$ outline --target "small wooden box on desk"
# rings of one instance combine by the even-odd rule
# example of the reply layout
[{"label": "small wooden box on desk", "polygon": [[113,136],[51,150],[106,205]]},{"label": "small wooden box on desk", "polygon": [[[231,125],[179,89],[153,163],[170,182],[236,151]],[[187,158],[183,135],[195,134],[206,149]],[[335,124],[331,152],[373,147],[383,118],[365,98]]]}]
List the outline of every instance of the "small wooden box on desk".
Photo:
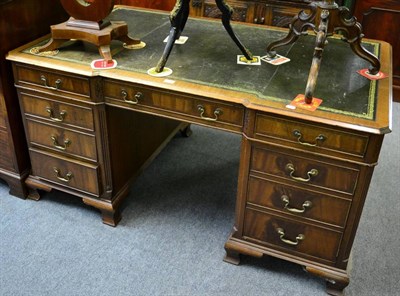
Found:
[{"label": "small wooden box on desk", "polygon": [[[119,67],[111,70],[93,71],[89,63],[98,57],[97,51],[78,44],[63,48],[55,57],[42,57],[30,53],[30,48],[44,43],[46,37],[11,52],[7,58],[12,61],[32,164],[27,183],[32,189],[58,189],[82,198],[84,202],[100,209],[105,223],[115,225],[119,219],[119,205],[134,178],[177,131],[192,123],[240,134],[242,138],[235,220],[232,234],[226,243],[226,261],[238,264],[241,254],[256,256],[270,255],[302,265],[306,270],[327,280],[329,294],[340,294],[349,282],[347,267],[353,242],[373,172],[384,136],[391,128],[391,47],[385,42],[366,41],[365,46],[380,55],[383,71],[390,77],[379,81],[370,81],[355,72],[367,66],[366,62],[351,52],[350,48],[337,37],[329,38],[330,45],[325,51],[315,96],[323,99],[323,104],[313,112],[298,108],[294,110],[286,107],[296,95],[304,91],[311,59],[298,58],[313,48],[315,39],[311,36],[303,38],[285,51],[291,62],[277,67],[267,64],[257,67],[236,64],[237,47],[233,46],[219,46],[219,41],[229,38],[218,21],[189,19],[185,32],[189,37],[202,36],[201,40],[190,41],[170,56],[168,64],[175,71],[167,79],[148,76],[145,72],[157,63],[163,51],[162,41],[169,31],[168,13],[118,8],[110,15],[111,20],[125,20],[131,29],[146,21],[140,37],[148,46],[143,50],[132,53],[123,49],[121,44],[114,44]],[[267,43],[284,35],[287,31],[237,23],[235,30],[254,52],[263,52]]]}]

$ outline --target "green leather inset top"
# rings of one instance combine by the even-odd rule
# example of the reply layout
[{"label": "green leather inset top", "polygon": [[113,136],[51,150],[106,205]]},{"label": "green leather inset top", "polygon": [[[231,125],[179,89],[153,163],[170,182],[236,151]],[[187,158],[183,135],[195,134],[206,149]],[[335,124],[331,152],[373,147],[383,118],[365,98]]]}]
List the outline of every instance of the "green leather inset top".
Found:
[{"label": "green leather inset top", "polygon": [[[262,99],[280,101],[289,103],[299,94],[304,94],[306,84],[314,50],[315,36],[302,36],[295,44],[278,48],[277,53],[292,59],[289,63],[275,66],[262,62],[261,66],[237,64],[237,55],[241,54],[222,26],[221,22],[189,18],[182,36],[190,37],[184,45],[175,45],[165,67],[173,69],[173,73],[169,78],[176,80],[181,80],[239,91],[256,95]],[[322,62],[314,97],[323,99],[320,110],[368,119],[374,119],[376,87],[379,82],[372,82],[358,74],[356,71],[368,67],[369,63],[355,55],[348,44],[336,38],[329,38],[323,54]],[[169,16],[165,13],[118,8],[113,11],[108,18],[112,21],[125,21],[128,25],[130,36],[141,39],[146,45],[145,49],[135,50],[124,49],[120,41],[113,41],[111,46],[113,57],[118,63],[118,68],[143,73],[156,65],[161,56],[165,46],[164,40],[168,35],[170,27]],[[255,55],[264,56],[268,44],[285,36],[286,32],[241,24],[231,24],[235,32],[246,47]],[[97,50],[94,46],[78,44],[65,45],[57,55],[51,58],[72,61],[89,65],[91,61],[100,58]],[[363,47],[379,56],[379,43],[363,43]]]}]

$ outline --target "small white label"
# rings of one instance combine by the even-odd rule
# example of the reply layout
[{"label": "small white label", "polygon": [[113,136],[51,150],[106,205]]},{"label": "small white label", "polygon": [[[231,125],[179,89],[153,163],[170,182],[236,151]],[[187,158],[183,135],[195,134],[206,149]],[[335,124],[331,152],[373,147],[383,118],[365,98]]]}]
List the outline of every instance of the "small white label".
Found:
[{"label": "small white label", "polygon": [[[180,38],[176,40],[175,39],[175,44],[185,44],[189,37],[185,36],[180,36]],[[169,36],[167,36],[164,40],[163,42],[166,43],[168,42]]]},{"label": "small white label", "polygon": [[173,84],[175,83],[175,80],[167,79],[166,80],[165,78],[164,83]]},{"label": "small white label", "polygon": [[287,106],[286,104],[286,108],[294,110],[296,109],[296,106],[288,104]]}]

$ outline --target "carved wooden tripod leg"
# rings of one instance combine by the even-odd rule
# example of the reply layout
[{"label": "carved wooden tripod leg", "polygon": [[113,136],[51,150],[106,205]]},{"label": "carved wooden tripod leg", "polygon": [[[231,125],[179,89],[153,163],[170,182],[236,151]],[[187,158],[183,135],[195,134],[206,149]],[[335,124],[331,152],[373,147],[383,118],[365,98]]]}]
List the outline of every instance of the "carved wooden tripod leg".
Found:
[{"label": "carved wooden tripod leg", "polygon": [[313,95],[316,85],[323,53],[324,48],[327,36],[327,31],[329,15],[329,10],[322,10],[321,15],[320,23],[318,29],[312,63],[309,74],[306,87],[305,94],[305,102],[309,105],[312,101]]},{"label": "carved wooden tripod leg", "polygon": [[51,51],[57,49],[64,43],[70,40],[68,39],[53,39],[53,38],[49,40],[49,42],[42,46],[38,49],[38,52],[42,52]]},{"label": "carved wooden tripod leg", "polygon": [[98,46],[98,49],[100,54],[103,58],[103,59],[107,61],[111,61],[112,59],[112,57],[110,47],[109,45],[101,45],[103,46]]},{"label": "carved wooden tripod leg", "polygon": [[346,39],[354,53],[363,59],[371,63],[371,65],[369,68],[369,73],[373,75],[377,74],[380,69],[380,62],[378,58],[373,54],[366,50],[361,44],[362,39],[363,37],[361,24],[357,22],[355,16],[349,19],[345,19],[349,12],[346,7],[339,7],[339,15],[335,20],[339,24],[334,23],[334,27],[339,29],[343,31],[345,35]]},{"label": "carved wooden tripod leg", "polygon": [[217,6],[222,13],[222,23],[225,29],[228,33],[231,38],[235,43],[241,51],[246,58],[248,60],[252,60],[253,56],[251,52],[242,44],[234,32],[230,24],[230,20],[233,13],[233,9],[224,1],[226,0],[216,0],[216,2]]},{"label": "carved wooden tripod leg", "polygon": [[267,46],[267,55],[272,58],[275,57],[276,53],[275,49],[282,46],[294,43],[302,35],[307,35],[307,30],[316,28],[313,22],[316,16],[317,8],[314,3],[309,6],[311,10],[310,15],[303,11],[300,11],[298,15],[294,17],[289,27],[289,31],[286,37],[271,43]]},{"label": "carved wooden tripod leg", "polygon": [[377,74],[379,72],[380,68],[380,62],[378,58],[363,47],[362,47],[360,38],[356,41],[350,43],[350,46],[353,51],[356,54],[365,60],[369,61],[372,64],[369,68],[369,73],[373,75]]},{"label": "carved wooden tripod leg", "polygon": [[189,0],[177,0],[174,8],[171,12],[170,17],[171,26],[169,35],[167,43],[163,53],[154,71],[158,73],[162,72],[174,45],[176,39],[178,39],[180,35],[183,30],[187,20],[189,12]]},{"label": "carved wooden tripod leg", "polygon": [[126,44],[127,45],[135,45],[140,44],[141,40],[136,38],[132,38],[127,35],[124,35],[119,37],[116,39]]}]

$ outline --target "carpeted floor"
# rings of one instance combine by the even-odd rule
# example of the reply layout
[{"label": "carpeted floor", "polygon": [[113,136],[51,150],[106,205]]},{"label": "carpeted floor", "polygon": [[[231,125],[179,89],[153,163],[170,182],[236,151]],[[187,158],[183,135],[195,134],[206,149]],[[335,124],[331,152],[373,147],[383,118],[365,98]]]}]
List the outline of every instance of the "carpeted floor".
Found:
[{"label": "carpeted floor", "polygon": [[[304,272],[300,266],[270,257],[259,259],[244,256],[240,265],[236,266],[223,262],[224,251],[223,247],[233,224],[233,220],[239,157],[240,136],[195,126],[191,138],[176,137],[137,180],[131,189],[130,196],[123,206],[123,218],[118,227],[114,228],[102,224],[100,214],[93,208],[84,205],[79,199],[57,191],[44,194],[39,202],[18,199],[8,194],[8,187],[0,180],[0,295],[224,295],[325,295],[324,281]],[[351,282],[346,291],[347,296],[383,296],[400,295],[400,192],[398,188],[400,169],[400,104],[394,104],[393,115],[393,132],[385,138],[379,164],[375,171],[353,248],[352,268],[350,272]]]}]

